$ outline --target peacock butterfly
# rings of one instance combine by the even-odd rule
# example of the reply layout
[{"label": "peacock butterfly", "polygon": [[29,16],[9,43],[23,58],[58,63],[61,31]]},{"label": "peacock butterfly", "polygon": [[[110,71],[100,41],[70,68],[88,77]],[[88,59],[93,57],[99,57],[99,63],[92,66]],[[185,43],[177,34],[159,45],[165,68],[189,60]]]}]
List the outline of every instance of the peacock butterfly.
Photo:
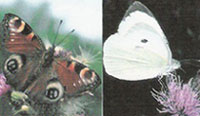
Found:
[{"label": "peacock butterfly", "polygon": [[55,55],[55,50],[56,46],[54,45],[46,50],[44,43],[38,35],[34,33],[31,27],[23,20],[19,16],[9,13],[4,16],[3,20],[0,25],[1,32],[0,36],[1,48],[4,60],[1,67],[9,85],[11,85],[12,90],[17,91],[24,93],[32,100],[38,101],[41,103],[55,103],[65,96],[69,96],[80,95],[88,91],[92,91],[99,86],[101,82],[99,77],[95,71],[89,68],[83,64],[70,58],[57,55]]}]

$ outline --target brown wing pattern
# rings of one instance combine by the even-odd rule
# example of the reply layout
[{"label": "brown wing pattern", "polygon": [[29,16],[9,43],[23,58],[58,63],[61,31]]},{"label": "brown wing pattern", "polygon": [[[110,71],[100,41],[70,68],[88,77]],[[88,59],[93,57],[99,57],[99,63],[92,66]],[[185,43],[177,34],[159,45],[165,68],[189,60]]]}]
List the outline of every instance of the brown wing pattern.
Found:
[{"label": "brown wing pattern", "polygon": [[31,83],[32,78],[35,72],[37,72],[39,66],[39,62],[45,50],[44,44],[43,44],[41,39],[35,34],[31,28],[26,22],[16,15],[12,14],[8,13],[10,14],[5,14],[3,21],[2,21],[0,26],[1,26],[0,30],[2,34],[0,34],[0,39],[2,51],[4,60],[3,67],[3,71],[7,79],[9,84],[15,88],[17,90],[24,90],[29,83]]},{"label": "brown wing pattern", "polygon": [[[33,81],[34,78],[32,78],[34,74],[35,75],[39,68],[39,61],[35,62],[36,60],[36,58],[32,58],[32,61],[30,58],[21,66],[23,67],[18,67],[17,71],[15,73],[11,73],[6,69],[5,68],[3,69],[4,75],[5,75],[7,79],[7,83],[11,85],[16,90],[24,91],[23,90],[27,87],[25,86],[29,86],[27,85],[33,82],[30,81]],[[4,64],[4,68],[6,65],[7,64]]]},{"label": "brown wing pattern", "polygon": [[99,77],[94,71],[89,69],[89,68],[82,64],[75,61],[63,60],[58,60],[58,59],[54,62],[53,63],[53,68],[57,74],[58,76],[58,78],[64,87],[65,89],[68,94],[72,94],[79,93],[92,90],[99,86],[99,85],[101,82]]},{"label": "brown wing pattern", "polygon": [[41,51],[45,49],[45,48],[40,38],[34,33],[29,25],[19,17],[13,14],[6,14],[2,22],[3,33],[4,33],[2,38],[1,43],[3,47],[3,48],[12,53],[16,53],[29,54],[35,52],[36,50]]},{"label": "brown wing pattern", "polygon": [[92,70],[82,64],[79,63],[75,61],[63,60],[59,58],[55,58],[54,61],[51,66],[47,68],[43,68],[41,72],[36,75],[35,75],[37,79],[28,86],[25,90],[25,91],[31,98],[35,100],[39,103],[57,102],[59,100],[65,95],[70,96],[75,96],[80,95],[85,92],[87,91],[91,91],[98,87],[101,81],[100,80],[99,76]]}]

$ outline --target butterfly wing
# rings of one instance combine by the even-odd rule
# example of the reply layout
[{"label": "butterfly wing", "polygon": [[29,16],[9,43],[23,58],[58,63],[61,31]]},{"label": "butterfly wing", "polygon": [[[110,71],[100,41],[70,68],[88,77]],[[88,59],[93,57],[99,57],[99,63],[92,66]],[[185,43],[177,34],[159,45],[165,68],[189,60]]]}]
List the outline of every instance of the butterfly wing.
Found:
[{"label": "butterfly wing", "polygon": [[57,60],[57,61],[53,63],[53,68],[58,75],[58,77],[60,81],[66,90],[67,94],[72,95],[79,93],[77,94],[79,94],[83,92],[90,91],[94,90],[97,86],[98,87],[101,82],[99,77],[94,71],[90,69],[86,66],[78,62],[71,60]]},{"label": "butterfly wing", "polygon": [[19,17],[13,14],[6,14],[4,17],[3,21],[1,23],[1,32],[4,33],[0,35],[1,37],[0,41],[1,43],[1,49],[3,54],[4,62],[2,68],[3,66],[3,71],[8,81],[8,84],[12,85],[16,90],[20,90],[24,88],[29,84],[31,83],[31,79],[27,78],[32,76],[29,75],[33,75],[36,71],[37,72],[41,55],[44,52],[45,48],[40,38],[36,35],[28,24],[23,20]]},{"label": "butterfly wing", "polygon": [[26,93],[36,102],[38,102],[42,104],[45,103],[49,103],[56,102],[60,100],[62,100],[63,96],[75,96],[83,94],[84,92],[91,91],[98,87],[101,82],[99,77],[95,72],[84,65],[75,61],[58,58],[57,57],[50,67],[43,69],[42,69],[41,73],[38,74],[36,78],[40,78],[36,80],[26,88],[25,93]]},{"label": "butterfly wing", "polygon": [[104,59],[103,57],[105,69],[107,73],[120,79],[129,80],[140,80],[153,78],[159,75],[167,72],[173,68],[171,64],[172,64],[172,57],[171,52],[169,48],[168,42],[163,32],[158,23],[151,13],[142,3],[138,2],[134,2],[130,7],[121,23],[119,25],[118,32],[112,35],[105,41],[104,46]]},{"label": "butterfly wing", "polygon": [[1,36],[3,36],[0,42],[1,42],[1,44],[2,48],[8,52],[12,53],[29,54],[34,55],[36,51],[42,51],[45,49],[44,45],[38,35],[36,35],[28,24],[23,20],[19,17],[13,14],[9,14],[11,13],[5,15],[3,20],[1,24],[3,33]]}]

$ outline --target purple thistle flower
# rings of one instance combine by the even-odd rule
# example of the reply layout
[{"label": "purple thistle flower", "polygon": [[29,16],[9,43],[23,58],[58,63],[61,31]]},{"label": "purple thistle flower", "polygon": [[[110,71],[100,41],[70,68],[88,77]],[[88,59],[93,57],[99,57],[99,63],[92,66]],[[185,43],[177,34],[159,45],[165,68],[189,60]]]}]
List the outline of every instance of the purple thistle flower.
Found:
[{"label": "purple thistle flower", "polygon": [[87,114],[87,109],[88,105],[92,104],[95,102],[92,100],[87,99],[86,95],[85,97],[83,97],[71,98],[63,101],[61,105],[61,108],[59,110],[62,115],[63,116],[86,116]]},{"label": "purple thistle flower", "polygon": [[200,91],[195,90],[192,85],[195,81],[194,80],[193,82],[194,78],[191,78],[188,83],[183,84],[180,80],[180,77],[177,77],[173,75],[170,75],[170,76],[166,78],[166,86],[161,80],[160,83],[162,87],[160,92],[157,91],[153,89],[152,96],[163,106],[161,110],[157,110],[161,113],[169,113],[173,115],[171,116],[200,116],[200,99],[199,95],[198,95]]},{"label": "purple thistle flower", "polygon": [[10,86],[6,84],[6,79],[2,73],[0,75],[0,96],[7,92],[10,88]]},{"label": "purple thistle flower", "polygon": [[64,49],[60,47],[55,47],[57,48],[59,48],[55,50],[54,56],[59,56],[65,58],[71,59],[72,53],[72,52],[65,50]]}]

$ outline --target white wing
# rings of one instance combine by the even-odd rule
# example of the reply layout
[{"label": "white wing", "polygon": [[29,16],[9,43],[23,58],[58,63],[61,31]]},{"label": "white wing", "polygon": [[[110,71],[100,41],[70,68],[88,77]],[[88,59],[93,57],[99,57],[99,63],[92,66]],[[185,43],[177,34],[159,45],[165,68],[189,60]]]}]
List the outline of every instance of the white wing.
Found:
[{"label": "white wing", "polygon": [[[112,35],[108,38],[104,44],[104,59],[103,57],[105,69],[107,73],[120,79],[131,80],[140,80],[152,78],[165,73],[174,68],[171,67],[172,59],[171,52],[169,48],[167,40],[164,34],[155,18],[142,11],[137,10],[132,12],[121,22],[119,26],[118,33]],[[134,5],[142,5],[142,8],[146,8],[140,2],[136,2],[130,7],[134,7]],[[145,10],[150,12],[148,9]]]}]

